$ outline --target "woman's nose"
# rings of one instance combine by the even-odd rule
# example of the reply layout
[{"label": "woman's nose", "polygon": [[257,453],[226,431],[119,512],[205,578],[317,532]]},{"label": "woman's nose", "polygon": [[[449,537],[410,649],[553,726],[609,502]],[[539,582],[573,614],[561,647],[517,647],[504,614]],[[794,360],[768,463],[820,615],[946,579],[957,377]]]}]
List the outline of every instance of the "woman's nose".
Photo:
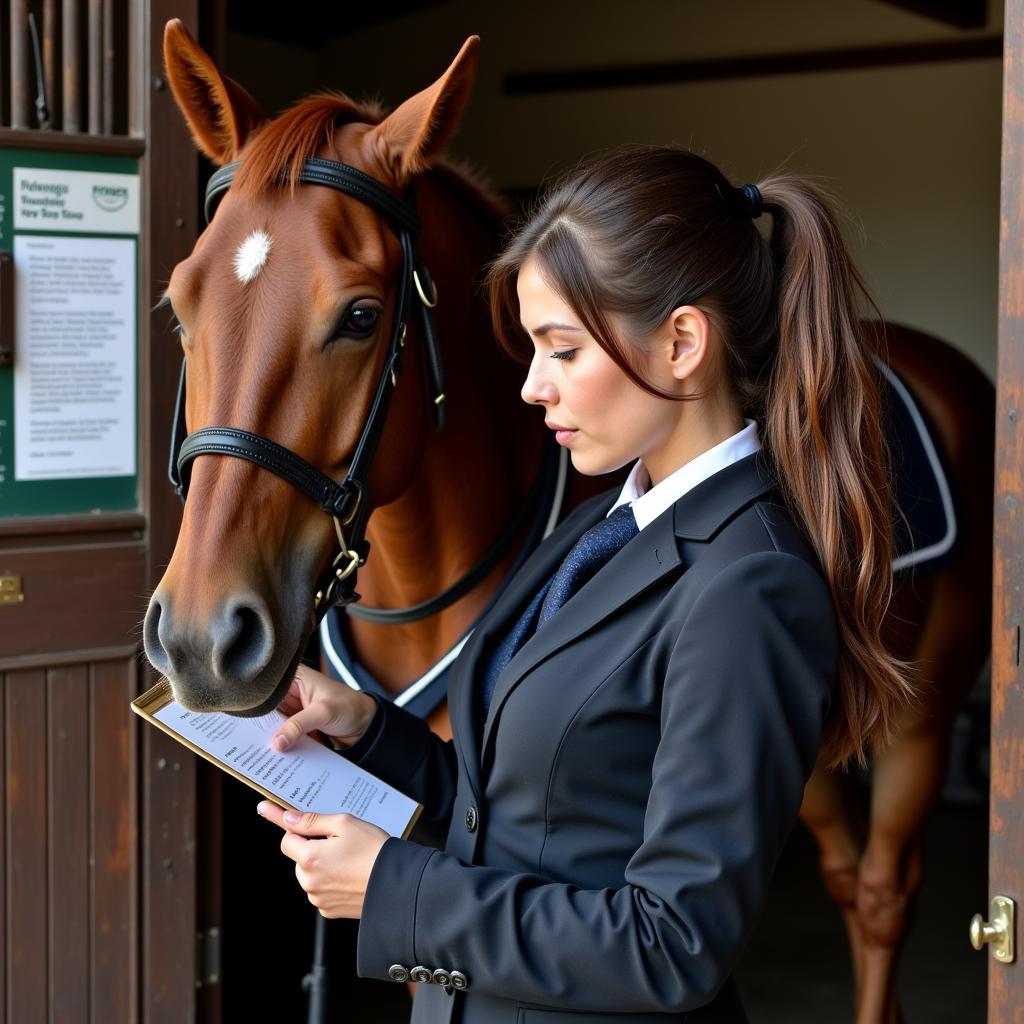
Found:
[{"label": "woman's nose", "polygon": [[521,390],[521,396],[524,402],[531,404],[549,403],[557,401],[557,392],[553,383],[546,378],[544,363],[545,359],[541,356],[535,355],[530,365],[528,373]]}]

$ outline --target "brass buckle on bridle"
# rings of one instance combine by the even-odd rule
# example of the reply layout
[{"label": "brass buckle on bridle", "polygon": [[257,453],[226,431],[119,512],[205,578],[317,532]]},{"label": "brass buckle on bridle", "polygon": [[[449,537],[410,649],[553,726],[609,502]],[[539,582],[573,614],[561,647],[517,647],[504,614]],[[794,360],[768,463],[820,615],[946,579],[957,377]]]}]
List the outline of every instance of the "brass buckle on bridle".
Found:
[{"label": "brass buckle on bridle", "polygon": [[[340,550],[332,562],[334,577],[327,586],[326,592],[318,590],[314,598],[314,608],[318,608],[323,600],[330,601],[336,585],[346,579],[365,563],[365,559],[355,549],[349,548],[344,537],[341,521],[336,517],[332,517]],[[350,521],[351,515],[345,521]]]}]

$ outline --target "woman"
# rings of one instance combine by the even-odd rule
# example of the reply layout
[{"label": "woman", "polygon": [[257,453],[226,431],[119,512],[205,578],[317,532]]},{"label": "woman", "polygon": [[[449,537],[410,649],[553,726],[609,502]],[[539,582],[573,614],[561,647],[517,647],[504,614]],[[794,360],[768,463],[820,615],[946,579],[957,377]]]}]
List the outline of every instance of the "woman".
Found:
[{"label": "woman", "polygon": [[[274,740],[281,749],[303,732],[318,728],[360,764],[426,805],[412,840],[397,840],[349,816],[295,816],[263,802],[260,812],[287,830],[281,844],[309,898],[327,916],[360,917],[356,968],[361,976],[418,981],[413,1021],[514,1022],[745,1021],[731,973],[760,914],[770,879],[819,749],[837,767],[885,739],[897,707],[910,696],[909,666],[888,656],[877,638],[890,593],[891,501],[872,346],[854,307],[864,290],[823,192],[806,180],[782,173],[736,190],[706,159],[674,147],[633,147],[598,158],[551,190],[488,271],[497,336],[510,351],[526,345],[531,361],[521,397],[538,408],[579,471],[592,476],[634,464],[626,483],[579,506],[545,541],[506,588],[459,658],[448,691],[455,739],[445,744],[409,713],[303,668],[290,695],[294,713]],[[770,243],[754,224],[763,211],[773,216]]]}]

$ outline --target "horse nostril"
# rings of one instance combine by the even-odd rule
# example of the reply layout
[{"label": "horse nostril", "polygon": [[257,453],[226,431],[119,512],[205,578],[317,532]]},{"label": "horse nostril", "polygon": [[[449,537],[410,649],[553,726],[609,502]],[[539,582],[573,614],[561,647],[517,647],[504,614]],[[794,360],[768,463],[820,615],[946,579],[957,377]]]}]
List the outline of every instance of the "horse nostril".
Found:
[{"label": "horse nostril", "polygon": [[171,662],[160,636],[160,626],[163,615],[163,610],[160,598],[154,594],[149,604],[144,621],[143,632],[143,642],[147,658],[156,670],[165,676],[171,673]]},{"label": "horse nostril", "polygon": [[274,632],[270,619],[263,602],[251,595],[248,599],[234,599],[228,602],[213,628],[213,672],[220,680],[235,682],[247,682],[260,673],[270,661],[273,651]]}]

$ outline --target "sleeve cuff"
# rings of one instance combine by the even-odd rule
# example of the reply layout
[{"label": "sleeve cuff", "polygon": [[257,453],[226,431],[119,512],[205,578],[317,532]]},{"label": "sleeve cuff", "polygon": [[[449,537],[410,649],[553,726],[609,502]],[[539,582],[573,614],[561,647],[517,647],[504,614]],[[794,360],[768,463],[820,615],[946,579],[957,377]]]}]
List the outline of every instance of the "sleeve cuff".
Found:
[{"label": "sleeve cuff", "polygon": [[436,740],[426,722],[392,702],[373,695],[378,704],[377,711],[363,736],[352,746],[339,752],[366,770],[399,789],[408,790],[411,781],[421,767],[428,753],[432,741]]},{"label": "sleeve cuff", "polygon": [[389,968],[396,963],[411,967],[418,964],[414,942],[414,926],[419,885],[427,862],[438,851],[409,841],[391,837],[382,846],[368,879],[357,936],[356,970],[359,977],[389,980]]},{"label": "sleeve cuff", "polygon": [[346,747],[336,747],[337,752],[349,759],[358,763],[361,759],[370,749],[376,741],[383,727],[384,719],[382,701],[376,694],[370,693],[377,706],[373,717],[361,737],[354,743]]}]

